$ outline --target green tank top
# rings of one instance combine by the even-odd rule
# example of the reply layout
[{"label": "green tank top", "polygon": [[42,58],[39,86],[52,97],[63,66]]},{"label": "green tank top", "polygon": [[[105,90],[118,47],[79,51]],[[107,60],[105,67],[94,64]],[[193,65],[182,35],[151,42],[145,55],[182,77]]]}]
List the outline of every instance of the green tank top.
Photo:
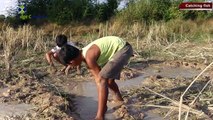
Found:
[{"label": "green tank top", "polygon": [[103,37],[96,40],[87,45],[86,47],[82,48],[82,53],[85,58],[88,49],[94,44],[98,46],[100,50],[100,52],[101,52],[99,57],[97,61],[97,64],[102,67],[103,66],[109,61],[112,60],[112,56],[118,51],[124,47],[126,43],[126,41],[125,41],[121,38],[114,36],[105,36],[107,37]]}]

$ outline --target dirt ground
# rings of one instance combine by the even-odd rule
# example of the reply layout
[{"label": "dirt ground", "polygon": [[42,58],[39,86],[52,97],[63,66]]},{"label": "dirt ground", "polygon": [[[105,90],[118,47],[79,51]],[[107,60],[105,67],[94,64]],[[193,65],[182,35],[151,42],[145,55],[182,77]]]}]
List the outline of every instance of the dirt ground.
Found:
[{"label": "dirt ground", "polygon": [[[77,108],[74,101],[75,95],[70,93],[66,88],[67,81],[73,81],[69,86],[69,90],[75,87],[79,81],[92,80],[92,77],[84,66],[82,69],[82,75],[77,75],[76,71],[72,70],[68,76],[53,71],[48,67],[47,63],[43,62],[44,58],[35,58],[33,57],[14,63],[11,77],[6,76],[4,69],[1,69],[0,82],[2,89],[7,87],[7,90],[2,93],[0,97],[0,103],[22,103],[31,104],[37,106],[34,110],[23,118],[18,119],[30,119],[41,120],[45,119],[54,120],[70,120],[79,119],[79,114],[75,112]],[[114,108],[113,116],[114,114],[117,120],[136,120],[143,119],[147,116],[145,113],[149,112],[154,114],[163,119],[178,119],[179,109],[178,104],[181,96],[193,80],[197,79],[190,89],[188,90],[183,98],[182,117],[188,116],[189,119],[213,119],[213,101],[212,97],[213,85],[212,80],[212,67],[198,78],[194,77],[190,78],[178,77],[174,78],[164,77],[157,74],[162,70],[155,70],[156,75],[147,76],[139,88],[131,88],[121,90],[125,101],[123,105]],[[209,65],[197,62],[190,62],[182,60],[167,61],[147,60],[135,59],[122,71],[122,80],[133,80],[130,78],[135,78],[143,74],[143,70],[153,65],[168,66],[176,68],[183,67],[202,71]],[[198,98],[193,103],[193,101],[201,90],[202,92]],[[187,111],[190,107],[189,113],[187,116]],[[202,90],[206,84],[205,90]],[[61,68],[60,64],[57,68]]]},{"label": "dirt ground", "polygon": [[[180,97],[184,92],[193,80],[197,79],[187,91],[183,98],[183,104],[181,119],[185,119],[185,115],[191,120],[205,119],[209,119],[209,120],[213,119],[212,98],[212,92],[213,88],[212,79],[213,75],[212,73],[212,69],[210,69],[196,79],[197,75],[191,78],[178,77],[174,78],[164,77],[158,74],[162,70],[157,70],[155,75],[147,77],[142,83],[139,88],[134,88],[123,90],[122,93],[125,100],[125,104],[115,110],[114,114],[116,115],[118,119],[132,120],[139,119],[149,119],[145,116],[150,113],[156,115],[150,119],[170,119],[174,120],[179,118],[179,105]],[[168,65],[177,68],[183,67],[191,69],[202,70],[207,67],[206,65],[193,62],[192,63],[180,61],[167,61],[159,64]],[[187,115],[187,111],[190,106],[189,114]],[[199,98],[195,99],[198,95],[199,92]],[[150,64],[152,63],[147,63]]]},{"label": "dirt ground", "polygon": [[[83,67],[83,76],[79,75],[74,75],[77,73],[73,69],[68,76],[53,74],[49,68],[42,69],[44,70],[36,69],[27,70],[21,69],[13,72],[12,78],[2,79],[1,82],[1,86],[8,89],[1,97],[0,102],[4,103],[8,103],[12,102],[32,104],[38,106],[38,107],[33,114],[30,114],[26,117],[33,119],[78,119],[78,115],[74,112],[76,108],[72,99],[76,96],[69,93],[64,92],[63,86],[64,86],[66,80],[72,78],[73,84],[69,87],[74,87],[77,81],[81,81],[92,77]],[[143,119],[144,115],[143,111],[150,111],[157,114],[162,117],[170,119],[177,119],[178,112],[177,110],[178,108],[173,101],[165,98],[167,97],[161,97],[165,95],[175,101],[179,101],[180,96],[194,78],[166,78],[158,75],[154,76],[147,77],[140,88],[134,88],[122,90],[122,94],[126,102],[121,106],[113,109],[115,110],[114,115],[117,116],[117,119]],[[210,106],[213,102],[211,98],[212,92],[212,82],[206,89],[209,89],[202,94],[200,98],[196,101],[192,108],[198,111],[202,111],[204,115],[200,116],[199,117],[193,114],[189,114],[189,117],[193,119],[202,118],[213,118],[211,109],[212,107]],[[184,98],[184,104],[189,104],[206,83],[210,80],[212,74],[208,73],[201,77],[195,83],[189,91]],[[148,67],[154,61],[147,61],[143,63],[137,63],[130,65],[126,68],[122,74],[122,79],[126,80],[131,78],[136,77],[142,72],[144,68]],[[169,61],[156,64],[162,64],[169,65],[175,67],[179,67],[181,66],[196,69],[204,69],[207,65],[201,65],[197,63],[189,63],[181,61]],[[160,95],[156,94],[159,93]]]}]

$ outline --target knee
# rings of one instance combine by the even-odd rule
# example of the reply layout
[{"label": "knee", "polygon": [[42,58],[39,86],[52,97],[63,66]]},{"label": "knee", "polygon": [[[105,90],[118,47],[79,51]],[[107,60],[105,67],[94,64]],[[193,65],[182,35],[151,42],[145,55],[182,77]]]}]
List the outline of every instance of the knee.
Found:
[{"label": "knee", "polygon": [[100,84],[105,85],[107,84],[107,80],[103,79],[101,79],[100,82]]},{"label": "knee", "polygon": [[113,80],[108,80],[107,84],[108,82],[108,85],[111,85],[115,83],[115,81]]},{"label": "knee", "polygon": [[102,86],[106,86],[108,84],[107,81],[108,80],[102,79],[98,80],[100,81],[96,81],[96,84]]},{"label": "knee", "polygon": [[58,57],[57,53],[54,53],[53,56],[54,58]]}]

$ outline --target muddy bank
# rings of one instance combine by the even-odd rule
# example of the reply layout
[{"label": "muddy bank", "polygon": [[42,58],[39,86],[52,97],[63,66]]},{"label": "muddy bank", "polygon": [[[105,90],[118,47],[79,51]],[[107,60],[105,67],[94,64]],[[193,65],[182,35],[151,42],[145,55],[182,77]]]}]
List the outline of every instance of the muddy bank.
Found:
[{"label": "muddy bank", "polygon": [[[177,87],[176,93],[177,92],[181,93],[178,88],[182,88],[183,91],[182,85],[184,84],[186,88],[192,79],[199,74],[204,66],[198,64],[198,62],[196,66],[189,66],[193,63],[188,63],[188,65],[181,64],[183,62],[177,61],[172,63],[170,62],[157,62],[151,61],[153,62],[141,63],[139,62],[135,64],[131,65],[124,69],[122,73],[122,80],[118,81],[117,82],[121,89],[125,102],[122,106],[118,106],[109,102],[112,96],[109,96],[108,109],[106,116],[106,120],[112,120],[116,119],[119,120],[123,119],[127,120],[132,119],[140,119],[151,120],[155,119],[159,120],[160,119],[164,119],[164,116],[162,116],[162,110],[152,107],[145,106],[150,103],[151,105],[151,101],[157,101],[160,96],[152,94],[146,89],[155,90],[161,90],[165,93],[169,92],[169,94],[173,93]],[[74,89],[70,89],[73,93],[77,94],[76,100],[77,108],[78,112],[83,120],[90,119],[94,118],[96,112],[97,106],[97,94],[96,87],[94,82],[84,82],[75,85]],[[166,89],[174,89],[173,91],[169,91]],[[70,88],[67,86],[68,90]]]},{"label": "muddy bank", "polygon": [[[170,62],[164,62],[160,64],[151,64],[143,69],[144,75],[148,74],[142,82],[138,87],[132,87],[127,89],[123,89],[122,93],[126,103],[122,106],[116,109],[114,113],[117,119],[142,119],[146,120],[158,119],[178,119],[179,115],[179,106],[180,97],[190,84],[207,65],[201,64],[194,62],[190,63],[181,61],[174,61]],[[207,71],[200,76],[189,89],[183,97],[183,106],[182,110],[181,119],[185,119],[186,115],[190,119],[213,119],[212,99],[212,92],[213,88],[212,79],[212,72],[213,68],[211,66]],[[190,106],[189,114],[187,114],[187,111]],[[154,118],[151,114],[151,119],[150,118],[150,113],[154,114]]]},{"label": "muddy bank", "polygon": [[[3,118],[18,119],[33,119],[37,120],[50,119],[57,120],[55,119],[60,119],[73,120],[73,112],[74,107],[72,102],[73,96],[73,95],[64,92],[59,90],[55,85],[48,82],[43,79],[43,77],[47,75],[44,71],[39,71],[34,70],[30,74],[28,70],[27,72],[23,70],[13,74],[13,77],[1,80],[2,85],[0,101],[3,104],[0,104],[4,111],[1,111],[0,114]],[[13,108],[12,110],[10,109]]]},{"label": "muddy bank", "polygon": [[29,115],[32,111],[33,113],[33,109],[35,108],[33,105],[21,103],[20,104],[14,103],[0,103],[0,119],[2,120],[6,119],[4,120],[20,120],[29,118]]},{"label": "muddy bank", "polygon": [[[94,118],[97,108],[97,93],[95,84],[92,77],[87,70],[83,67],[83,75],[76,75],[76,70],[72,70],[68,76],[60,74],[51,74],[48,70],[48,68],[26,69],[17,69],[13,73],[13,77],[9,79],[1,79],[0,83],[2,87],[1,88],[0,102],[3,103],[1,107],[9,105],[13,105],[14,109],[17,106],[27,106],[24,112],[16,115],[17,119],[19,118],[26,119],[24,118],[37,119],[51,119],[55,120],[60,119],[73,120],[71,119],[82,120],[86,120]],[[108,109],[106,116],[106,119],[111,120],[126,120],[143,119],[147,120],[160,119],[177,119],[178,114],[177,107],[172,101],[165,98],[165,96],[178,102],[181,95],[194,78],[207,66],[195,62],[171,61],[164,61],[150,60],[148,61],[133,61],[122,71],[122,80],[118,81],[123,96],[125,100],[124,104],[120,106],[115,106],[110,102],[111,96],[109,96]],[[189,118],[194,119],[203,118],[207,119],[212,118],[211,113],[211,105],[213,102],[210,98],[212,94],[212,84],[209,84],[206,90],[192,106],[193,110],[200,111],[205,115],[199,116],[193,113],[189,113]],[[187,105],[195,98],[197,93],[202,89],[206,82],[207,82],[212,78],[211,73],[212,69],[210,69],[197,80],[184,98],[184,104]],[[6,117],[10,117],[13,115],[6,115]]]}]

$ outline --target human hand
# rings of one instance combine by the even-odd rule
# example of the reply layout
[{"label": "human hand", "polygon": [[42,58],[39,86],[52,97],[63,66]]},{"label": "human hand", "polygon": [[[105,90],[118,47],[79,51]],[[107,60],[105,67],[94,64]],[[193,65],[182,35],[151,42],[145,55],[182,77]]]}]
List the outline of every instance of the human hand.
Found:
[{"label": "human hand", "polygon": [[65,72],[65,71],[67,67],[68,66],[64,66],[60,71],[61,72]]},{"label": "human hand", "polygon": [[71,66],[68,65],[65,70],[64,73],[65,71],[65,75],[68,75],[69,73],[70,68],[71,70]]},{"label": "human hand", "polygon": [[77,69],[77,75],[82,75],[82,71],[79,69]]}]

